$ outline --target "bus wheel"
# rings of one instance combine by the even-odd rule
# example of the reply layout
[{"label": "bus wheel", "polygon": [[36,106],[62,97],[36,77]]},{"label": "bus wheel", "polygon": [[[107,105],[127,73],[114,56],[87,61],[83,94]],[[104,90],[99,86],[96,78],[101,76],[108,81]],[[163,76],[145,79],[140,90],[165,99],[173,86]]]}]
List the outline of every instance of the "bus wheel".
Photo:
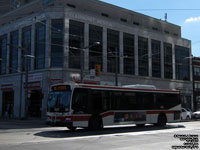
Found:
[{"label": "bus wheel", "polygon": [[158,119],[157,125],[160,126],[165,126],[167,122],[167,119],[165,114],[159,114]]},{"label": "bus wheel", "polygon": [[78,128],[76,127],[74,127],[70,125],[71,126],[67,126],[68,129],[72,131],[74,131]]},{"label": "bus wheel", "polygon": [[144,127],[146,125],[144,124],[136,124],[136,127]]},{"label": "bus wheel", "polygon": [[103,128],[102,119],[100,116],[92,116],[89,121],[89,129],[92,130],[99,130]]}]

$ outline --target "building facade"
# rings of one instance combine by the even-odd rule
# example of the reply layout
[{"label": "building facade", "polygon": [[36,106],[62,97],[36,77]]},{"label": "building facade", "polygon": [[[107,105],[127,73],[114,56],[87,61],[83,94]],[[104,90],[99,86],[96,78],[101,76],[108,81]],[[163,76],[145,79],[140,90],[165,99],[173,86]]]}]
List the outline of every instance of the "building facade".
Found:
[{"label": "building facade", "polygon": [[[0,116],[4,116],[9,115],[15,118],[23,118],[25,115],[25,108],[28,106],[29,116],[44,118],[46,113],[49,88],[52,84],[71,81],[76,82],[80,81],[81,64],[83,64],[83,82],[87,82],[105,85],[115,85],[117,74],[118,85],[142,84],[149,85],[154,85],[160,89],[176,89],[181,91],[182,106],[193,109],[193,105],[192,101],[193,97],[192,70],[192,60],[187,58],[191,56],[191,41],[181,37],[181,27],[173,24],[118,7],[102,2],[95,0],[34,0],[6,14],[0,16],[0,54],[1,58],[0,69]],[[28,104],[25,101],[25,78],[27,65],[28,67]],[[96,65],[101,66],[101,73],[100,77],[95,77],[92,73]],[[100,44],[92,46],[95,42],[100,42]],[[26,59],[27,55],[35,57]]]},{"label": "building facade", "polygon": [[194,57],[193,60],[194,77],[194,83],[193,81],[194,87],[194,95],[193,93],[194,97],[194,109],[195,111],[200,110],[200,58],[198,57]]}]

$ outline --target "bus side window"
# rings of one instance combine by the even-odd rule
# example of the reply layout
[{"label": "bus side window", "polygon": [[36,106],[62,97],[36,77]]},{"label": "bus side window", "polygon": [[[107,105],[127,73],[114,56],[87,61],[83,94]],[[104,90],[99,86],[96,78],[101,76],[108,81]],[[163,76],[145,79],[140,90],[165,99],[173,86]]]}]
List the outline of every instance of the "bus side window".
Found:
[{"label": "bus side window", "polygon": [[84,111],[82,112],[87,112],[88,96],[88,90],[86,89],[76,88],[78,89],[75,89],[73,96],[72,108],[75,112]]},{"label": "bus side window", "polygon": [[102,111],[102,92],[101,91],[95,90],[96,91],[92,91],[90,98],[91,103],[92,101],[93,106],[92,113],[97,114],[101,113]]},{"label": "bus side window", "polygon": [[155,107],[154,98],[154,94],[152,93],[141,93],[143,92],[139,93],[138,91],[137,96],[137,100],[139,110],[140,109],[147,109],[148,110],[156,108]]},{"label": "bus side window", "polygon": [[102,110],[107,111],[105,110],[109,110],[110,102],[110,97],[108,92],[106,91],[102,91]]},{"label": "bus side window", "polygon": [[113,92],[112,91],[110,96],[111,100],[110,98],[112,104],[111,105],[112,108],[110,109],[117,110],[123,109],[122,108],[123,99],[122,92],[114,91]]}]

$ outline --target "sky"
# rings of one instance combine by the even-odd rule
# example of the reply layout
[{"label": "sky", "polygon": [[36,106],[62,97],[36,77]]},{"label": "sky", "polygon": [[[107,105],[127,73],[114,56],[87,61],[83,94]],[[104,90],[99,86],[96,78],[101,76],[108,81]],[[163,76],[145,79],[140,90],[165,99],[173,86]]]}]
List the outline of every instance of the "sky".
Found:
[{"label": "sky", "polygon": [[150,16],[154,18],[165,20],[165,13],[167,13],[167,21],[174,24],[181,26],[182,38],[186,39],[191,40],[192,48],[192,52],[193,56],[198,57],[200,57],[200,0],[100,0],[104,2],[105,2],[125,8],[130,10],[144,14]]}]

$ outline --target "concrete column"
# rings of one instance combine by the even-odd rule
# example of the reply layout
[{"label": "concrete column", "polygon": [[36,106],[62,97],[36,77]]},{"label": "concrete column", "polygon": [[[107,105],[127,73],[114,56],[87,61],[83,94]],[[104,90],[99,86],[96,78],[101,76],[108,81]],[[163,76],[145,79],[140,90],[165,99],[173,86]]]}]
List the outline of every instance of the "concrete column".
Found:
[{"label": "concrete column", "polygon": [[[9,73],[10,68],[9,70],[10,67],[10,62],[9,64],[10,60],[10,56],[9,58],[10,54],[10,45],[7,45],[7,56],[6,69],[6,74],[10,74]],[[10,33],[8,33],[7,42],[8,43],[10,43]]]},{"label": "concrete column", "polygon": [[[85,23],[84,28],[84,47],[88,47],[89,45],[89,24],[87,23]],[[89,49],[85,49],[84,52],[84,68],[85,70],[89,70]]]},{"label": "concrete column", "polygon": [[176,75],[175,64],[176,66],[175,61],[175,46],[176,45],[172,44],[172,62],[173,74],[173,78],[175,81],[176,77]]},{"label": "concrete column", "polygon": [[[22,67],[22,51],[24,51],[24,49],[18,48],[18,66],[17,70],[20,71],[21,71]],[[18,46],[21,47],[22,47],[22,31],[21,27],[18,31]]]},{"label": "concrete column", "polygon": [[107,28],[104,27],[103,30],[103,72],[107,72]]},{"label": "concrete column", "polygon": [[[34,56],[35,56],[35,25],[34,23],[31,27],[31,55]],[[30,59],[30,63],[31,61],[30,66],[30,70],[34,70],[34,67],[35,59]]]},{"label": "concrete column", "polygon": [[69,57],[69,20],[70,19],[66,18],[64,20],[64,61],[63,59],[64,63],[64,68],[68,68],[69,66],[69,61],[68,63]]},{"label": "concrete column", "polygon": [[139,74],[139,66],[138,68],[139,64],[138,60],[139,62],[138,57],[138,35],[135,35],[134,42],[134,51],[135,65],[135,75],[138,76]]},{"label": "concrete column", "polygon": [[124,56],[123,58],[124,54],[123,39],[123,33],[124,32],[120,31],[119,38],[119,45],[120,43],[119,48],[119,68],[120,74],[123,74],[124,72]]},{"label": "concrete column", "polygon": [[151,44],[151,40],[149,37],[148,42],[148,57],[149,69],[149,73],[148,73],[151,78],[152,76],[152,53]]},{"label": "concrete column", "polygon": [[45,52],[45,68],[50,68],[51,64],[51,27],[50,29],[51,25],[51,21],[50,18],[47,18],[46,21],[46,37]]},{"label": "concrete column", "polygon": [[161,42],[161,52],[160,50],[161,55],[160,53],[161,59],[161,78],[164,79],[164,44],[162,40]]}]

